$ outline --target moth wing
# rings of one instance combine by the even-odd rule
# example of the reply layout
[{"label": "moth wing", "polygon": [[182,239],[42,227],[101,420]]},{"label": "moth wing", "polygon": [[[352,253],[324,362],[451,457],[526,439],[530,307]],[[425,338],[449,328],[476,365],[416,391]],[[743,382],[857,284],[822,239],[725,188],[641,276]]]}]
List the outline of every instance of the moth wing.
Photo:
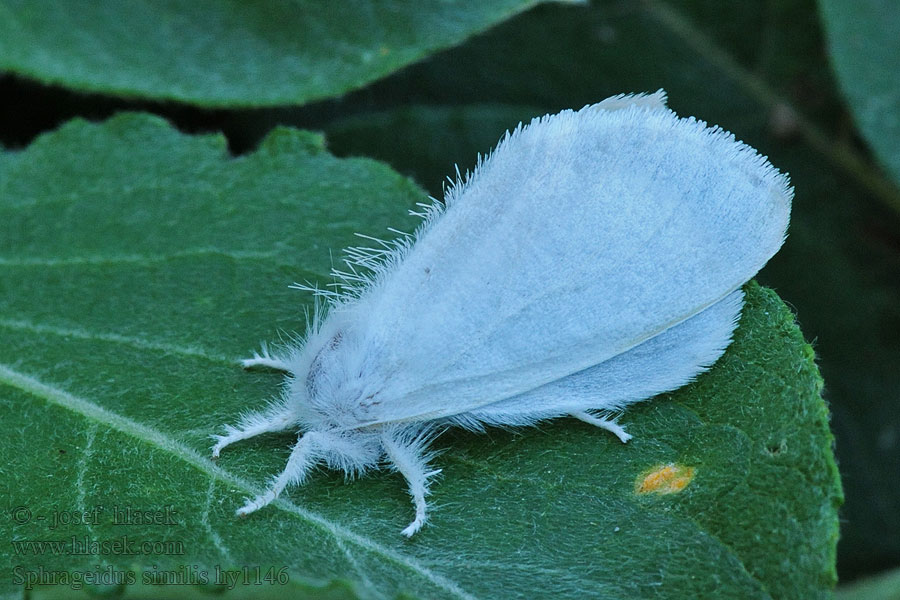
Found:
[{"label": "moth wing", "polygon": [[448,191],[444,213],[426,223],[412,246],[346,312],[357,329],[361,372],[381,381],[366,422],[378,423],[446,418],[512,398],[617,357],[715,305],[748,281],[783,244],[793,195],[787,179],[754,150],[719,129],[692,118],[681,119],[660,104],[637,104],[614,110],[599,110],[597,105],[538,119],[510,134],[464,183]]},{"label": "moth wing", "polygon": [[595,104],[584,107],[588,110],[600,110],[613,111],[633,107],[637,107],[651,109],[666,109],[667,99],[666,93],[662,88],[651,94],[621,94],[607,98]]},{"label": "moth wing", "polygon": [[621,354],[599,364],[519,395],[452,417],[459,424],[465,426],[480,424],[528,425],[540,420],[590,410],[620,411],[631,404],[680,387],[690,382],[716,362],[726,350],[738,321],[743,303],[743,290],[736,290],[722,300],[694,316]]}]

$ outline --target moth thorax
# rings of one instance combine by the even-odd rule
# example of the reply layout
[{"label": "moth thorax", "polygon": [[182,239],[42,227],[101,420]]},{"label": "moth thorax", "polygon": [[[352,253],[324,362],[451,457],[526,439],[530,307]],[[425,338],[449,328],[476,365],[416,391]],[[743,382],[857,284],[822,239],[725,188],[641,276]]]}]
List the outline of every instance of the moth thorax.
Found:
[{"label": "moth thorax", "polygon": [[373,390],[359,361],[352,342],[343,330],[339,330],[319,350],[312,361],[305,380],[306,389],[311,407],[319,414],[327,425],[338,427],[354,426],[371,420],[370,410],[380,403],[377,391]]}]

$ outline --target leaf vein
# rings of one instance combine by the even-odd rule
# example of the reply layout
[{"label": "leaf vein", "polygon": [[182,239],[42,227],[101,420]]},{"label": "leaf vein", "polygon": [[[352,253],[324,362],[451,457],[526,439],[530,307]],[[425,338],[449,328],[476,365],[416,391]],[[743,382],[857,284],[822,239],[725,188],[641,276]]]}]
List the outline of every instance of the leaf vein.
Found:
[{"label": "leaf vein", "polygon": [[212,527],[209,516],[210,511],[215,488],[216,479],[211,476],[209,485],[207,490],[204,509],[201,514],[201,525],[207,532],[214,545],[219,551],[225,561],[232,563],[234,562],[228,549],[225,545],[221,537]]},{"label": "leaf vein", "polygon": [[[0,362],[0,383],[23,391],[55,405],[78,414],[96,423],[101,423],[110,428],[126,434],[171,454],[210,477],[254,495],[263,491],[251,483],[223,469],[195,450],[157,430],[65,391],[44,383],[35,378],[17,371]],[[346,541],[414,572],[430,583],[456,597],[468,600],[476,600],[475,596],[467,592],[450,579],[432,571],[414,559],[391,550],[369,538],[354,532],[311,511],[304,509],[285,499],[280,498],[271,504],[318,527],[336,539]]]},{"label": "leaf vein", "polygon": [[72,328],[41,324],[36,324],[25,320],[0,318],[0,327],[41,334],[45,334],[126,345],[145,350],[161,351],[169,354],[182,355],[202,358],[212,362],[219,362],[231,365],[236,365],[238,361],[227,357],[206,351],[200,348],[145,340],[140,338],[113,333],[100,333],[78,328]]},{"label": "leaf vein", "polygon": [[278,251],[230,251],[213,248],[193,248],[167,254],[151,255],[131,254],[113,255],[73,256],[60,258],[52,257],[0,257],[0,267],[28,267],[32,266],[53,267],[87,265],[98,265],[122,263],[127,264],[151,264],[176,259],[203,256],[221,256],[238,261],[253,260],[268,260],[278,257]]}]

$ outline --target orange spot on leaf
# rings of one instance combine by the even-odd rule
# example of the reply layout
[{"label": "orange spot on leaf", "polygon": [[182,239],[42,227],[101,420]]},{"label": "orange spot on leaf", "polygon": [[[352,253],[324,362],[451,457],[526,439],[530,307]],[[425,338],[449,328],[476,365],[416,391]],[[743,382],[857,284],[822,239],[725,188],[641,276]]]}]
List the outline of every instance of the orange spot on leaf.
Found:
[{"label": "orange spot on leaf", "polygon": [[642,494],[652,493],[663,494],[679,493],[693,480],[695,468],[671,463],[666,465],[660,465],[638,477],[635,487],[635,493]]}]

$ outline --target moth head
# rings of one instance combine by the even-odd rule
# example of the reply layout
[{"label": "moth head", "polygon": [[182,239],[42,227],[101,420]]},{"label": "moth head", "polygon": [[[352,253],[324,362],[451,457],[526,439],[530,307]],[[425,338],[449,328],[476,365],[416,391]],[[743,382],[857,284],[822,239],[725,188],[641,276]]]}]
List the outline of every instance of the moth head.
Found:
[{"label": "moth head", "polygon": [[372,419],[367,414],[379,403],[378,393],[367,376],[363,354],[356,341],[356,336],[344,329],[337,328],[325,335],[312,336],[302,351],[307,359],[300,362],[307,366],[296,374],[291,384],[291,397],[300,404],[299,409],[309,424],[317,429],[352,428]]}]

